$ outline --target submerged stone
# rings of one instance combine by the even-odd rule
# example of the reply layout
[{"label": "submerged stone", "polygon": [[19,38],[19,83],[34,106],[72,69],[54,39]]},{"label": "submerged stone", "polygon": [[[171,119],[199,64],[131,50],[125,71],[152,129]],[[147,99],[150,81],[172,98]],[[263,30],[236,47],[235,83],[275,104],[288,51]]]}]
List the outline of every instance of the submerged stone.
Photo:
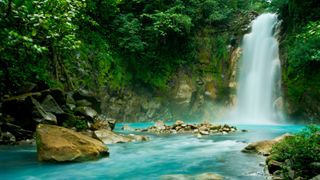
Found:
[{"label": "submerged stone", "polygon": [[120,128],[124,131],[135,131],[135,129],[134,128],[129,126],[130,125],[124,125]]},{"label": "submerged stone", "polygon": [[217,174],[211,173],[204,173],[196,175],[179,174],[174,174],[161,176],[160,180],[223,180],[223,177]]},{"label": "submerged stone", "polygon": [[320,174],[316,176],[311,179],[312,180],[320,180]]},{"label": "submerged stone", "polygon": [[131,142],[131,139],[121,135],[119,135],[109,130],[103,129],[101,129],[99,130],[94,131],[93,136],[95,138],[101,141],[105,144],[124,143],[129,142]]},{"label": "submerged stone", "polygon": [[157,121],[154,126],[155,127],[157,128],[155,129],[162,130],[166,129],[166,126],[163,121]]},{"label": "submerged stone", "polygon": [[95,138],[101,141],[105,144],[123,143],[141,141],[148,141],[150,137],[138,135],[133,134],[129,134],[128,136],[118,134],[109,130],[103,129],[99,129],[101,130],[94,131],[93,136],[93,138]]}]

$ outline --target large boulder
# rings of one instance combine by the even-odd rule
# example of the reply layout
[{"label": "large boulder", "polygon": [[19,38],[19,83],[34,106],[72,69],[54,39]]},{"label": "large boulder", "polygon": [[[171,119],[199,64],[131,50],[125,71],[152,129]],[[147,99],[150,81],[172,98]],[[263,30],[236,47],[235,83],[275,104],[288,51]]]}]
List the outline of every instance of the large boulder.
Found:
[{"label": "large boulder", "polygon": [[92,124],[96,126],[96,129],[104,129],[113,130],[115,128],[116,120],[111,118],[109,118],[103,115],[99,115],[94,118],[94,123]]},{"label": "large boulder", "polygon": [[63,112],[60,106],[65,105],[65,99],[64,92],[59,89],[49,89],[39,92],[27,93],[15,96],[9,96],[3,100],[3,114],[12,116],[14,119],[13,124],[20,126],[24,129],[30,130],[34,131],[37,124],[41,123],[56,124],[57,122],[55,115]]},{"label": "large boulder", "polygon": [[40,94],[42,93],[28,93],[22,95],[9,97],[3,100],[2,109],[4,114],[10,115],[14,117],[18,116],[19,117],[18,115],[21,115],[22,117],[26,115],[29,115],[33,105],[32,102],[31,98],[36,98],[42,95]]},{"label": "large boulder", "polygon": [[0,145],[14,144],[16,143],[16,139],[14,135],[12,133],[8,132],[1,132],[0,130]]},{"label": "large boulder", "polygon": [[44,99],[49,95],[51,95],[60,107],[61,106],[62,106],[66,104],[66,99],[65,92],[62,90],[58,88],[54,88],[50,89],[47,89],[40,92],[41,94],[41,99],[37,99],[40,101]]},{"label": "large boulder", "polygon": [[57,119],[55,115],[49,112],[45,111],[45,110],[38,101],[33,98],[31,98],[32,102],[34,107],[32,113],[32,118],[35,122],[39,123],[50,124],[57,124]]},{"label": "large boulder", "polygon": [[88,118],[89,121],[93,122],[95,117],[99,114],[96,111],[90,107],[77,107],[75,110],[75,115],[86,116],[84,117]]},{"label": "large boulder", "polygon": [[44,100],[43,100],[41,104],[44,110],[51,113],[56,114],[63,114],[64,112],[55,100],[51,95],[47,95]]},{"label": "large boulder", "polygon": [[81,89],[73,93],[72,97],[75,101],[79,105],[84,103],[85,102],[91,103],[90,107],[91,107],[99,113],[101,113],[101,103],[96,97],[98,96],[95,93]]},{"label": "large boulder", "polygon": [[39,161],[53,161],[60,162],[73,161],[77,161],[94,160],[99,158],[109,156],[108,148],[104,144],[97,140],[85,135],[83,135],[72,130],[57,126],[53,125],[38,124],[36,131],[36,138],[38,157]]},{"label": "large boulder", "polygon": [[261,154],[266,156],[270,155],[270,151],[271,151],[273,145],[289,137],[292,137],[292,135],[287,133],[283,135],[275,138],[271,140],[265,140],[252,143],[245,147],[242,151],[242,152],[249,153],[256,153]]},{"label": "large boulder", "polygon": [[32,139],[33,137],[33,132],[28,130],[26,130],[22,128],[19,126],[9,123],[2,123],[0,127],[3,132],[11,132],[9,133],[13,134],[17,141],[28,139]]}]

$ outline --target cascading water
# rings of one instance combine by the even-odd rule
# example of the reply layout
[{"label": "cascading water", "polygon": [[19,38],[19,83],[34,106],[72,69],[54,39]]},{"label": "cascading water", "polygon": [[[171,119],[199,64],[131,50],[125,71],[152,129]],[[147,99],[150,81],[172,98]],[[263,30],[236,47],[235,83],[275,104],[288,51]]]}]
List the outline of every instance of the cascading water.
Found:
[{"label": "cascading water", "polygon": [[278,52],[278,43],[275,37],[275,31],[277,23],[277,14],[266,13],[259,16],[253,21],[251,33],[245,35],[243,41],[243,52],[240,66],[238,83],[237,100],[236,110],[234,117],[237,123],[256,124],[268,124],[273,123],[279,113],[278,113],[273,106],[273,102],[276,97],[280,95],[280,62]]}]

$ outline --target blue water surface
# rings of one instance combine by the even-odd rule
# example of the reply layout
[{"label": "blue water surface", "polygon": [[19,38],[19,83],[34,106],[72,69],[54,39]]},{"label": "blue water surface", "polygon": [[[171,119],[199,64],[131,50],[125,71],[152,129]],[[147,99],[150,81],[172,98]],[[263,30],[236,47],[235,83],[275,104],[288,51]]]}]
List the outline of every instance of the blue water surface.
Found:
[{"label": "blue water surface", "polygon": [[[108,145],[110,152],[110,157],[94,161],[79,163],[41,163],[36,160],[36,146],[0,146],[0,179],[4,180],[9,179],[28,179],[32,180],[37,179],[88,179],[161,179],[161,175],[172,174],[186,174],[215,173],[222,175],[227,179],[238,179],[251,180],[265,179],[263,168],[260,164],[264,162],[264,157],[258,155],[241,153],[241,151],[249,142],[253,142],[259,140],[270,139],[288,132],[292,133],[297,132],[304,126],[292,125],[271,126],[265,125],[239,125],[237,129],[245,129],[249,132],[237,132],[224,135],[219,135],[205,136],[198,138],[190,134],[168,135],[161,135],[143,134],[151,137],[151,141]],[[151,125],[154,123],[133,123],[129,125],[135,128],[143,128]],[[126,133],[121,131],[122,124],[118,124],[115,130],[121,133]]]}]

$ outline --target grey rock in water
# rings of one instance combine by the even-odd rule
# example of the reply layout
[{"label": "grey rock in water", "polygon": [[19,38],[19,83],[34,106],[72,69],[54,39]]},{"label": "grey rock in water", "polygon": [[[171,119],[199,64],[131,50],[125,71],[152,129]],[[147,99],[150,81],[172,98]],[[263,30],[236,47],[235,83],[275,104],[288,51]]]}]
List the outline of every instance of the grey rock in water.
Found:
[{"label": "grey rock in water", "polygon": [[124,125],[120,128],[124,131],[135,131],[135,129],[134,128],[129,126],[130,125]]},{"label": "grey rock in water", "polygon": [[155,129],[162,130],[166,129],[166,126],[163,121],[157,121],[154,126],[155,127],[157,128]]},{"label": "grey rock in water", "polygon": [[132,142],[147,141],[151,140],[150,139],[149,137],[140,135],[130,134],[127,136],[126,137],[130,138]]},{"label": "grey rock in water", "polygon": [[174,126],[181,126],[185,124],[182,120],[177,120],[174,124]]},{"label": "grey rock in water", "polygon": [[101,129],[100,130],[94,131],[93,136],[94,138],[99,140],[103,142],[105,144],[123,143],[124,143],[140,141],[148,141],[149,139],[148,137],[144,136],[131,134],[127,136],[118,134],[109,130]]},{"label": "grey rock in water", "polygon": [[109,130],[102,129],[100,130],[94,131],[93,136],[95,138],[101,141],[105,144],[123,143],[131,142],[131,139],[121,135],[119,135]]},{"label": "grey rock in water", "polygon": [[174,174],[161,176],[160,180],[221,180],[225,179],[221,176],[217,174],[211,173],[201,173],[203,174],[194,175],[178,174]]}]

